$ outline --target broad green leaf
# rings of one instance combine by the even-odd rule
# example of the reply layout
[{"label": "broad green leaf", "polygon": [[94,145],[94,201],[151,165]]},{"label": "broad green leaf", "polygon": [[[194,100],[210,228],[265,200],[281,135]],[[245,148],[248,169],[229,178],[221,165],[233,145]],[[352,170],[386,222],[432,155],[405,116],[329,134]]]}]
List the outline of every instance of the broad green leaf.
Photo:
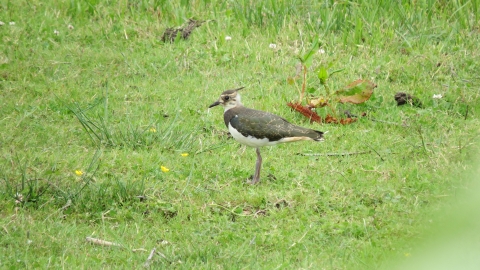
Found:
[{"label": "broad green leaf", "polygon": [[311,64],[313,59],[313,55],[317,52],[320,46],[320,44],[319,40],[316,40],[313,45],[311,49],[302,57],[300,57],[301,62],[307,67],[310,67]]},{"label": "broad green leaf", "polygon": [[311,94],[315,93],[316,89],[313,87],[308,87],[306,90],[306,92]]},{"label": "broad green leaf", "polygon": [[323,66],[321,66],[318,73],[318,77],[320,81],[321,84],[324,85],[325,85],[327,80],[329,76],[329,75],[326,68]]}]

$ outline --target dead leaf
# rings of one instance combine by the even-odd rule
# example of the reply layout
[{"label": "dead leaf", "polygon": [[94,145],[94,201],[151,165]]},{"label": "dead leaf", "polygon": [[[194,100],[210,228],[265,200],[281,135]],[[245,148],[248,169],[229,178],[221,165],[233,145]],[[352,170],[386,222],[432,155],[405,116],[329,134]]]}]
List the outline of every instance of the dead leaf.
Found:
[{"label": "dead leaf", "polygon": [[344,118],[340,119],[340,124],[345,125],[353,123],[357,121],[357,118],[352,118],[348,117],[350,118]]},{"label": "dead leaf", "polygon": [[373,89],[377,86],[373,82],[366,80],[361,80],[361,79],[353,82],[343,89],[336,91],[336,93],[338,96],[339,102],[343,103],[347,103],[347,102],[355,104],[359,104],[363,103],[369,99],[373,93]]},{"label": "dead leaf", "polygon": [[353,123],[357,121],[357,118],[347,117],[348,118],[343,118],[339,120],[338,119],[334,117],[329,114],[325,117],[324,122],[327,123],[339,124],[345,125]]},{"label": "dead leaf", "polygon": [[324,107],[328,105],[328,99],[327,99],[323,97],[321,97],[314,99],[310,100],[309,104],[307,104],[311,107],[315,108]]},{"label": "dead leaf", "polygon": [[332,116],[328,114],[325,118],[324,121],[326,123],[338,123],[338,120]]},{"label": "dead leaf", "polygon": [[299,103],[296,103],[290,102],[286,104],[293,109],[299,112],[305,116],[310,119],[311,122],[314,122],[321,123],[322,121],[321,117],[315,112],[311,110],[311,108],[307,106],[304,106]]}]

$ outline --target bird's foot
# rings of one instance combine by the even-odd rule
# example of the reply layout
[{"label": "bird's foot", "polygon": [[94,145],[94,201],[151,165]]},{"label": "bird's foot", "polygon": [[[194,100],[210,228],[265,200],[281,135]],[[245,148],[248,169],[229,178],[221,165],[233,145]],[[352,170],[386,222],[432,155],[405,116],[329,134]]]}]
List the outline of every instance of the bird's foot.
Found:
[{"label": "bird's foot", "polygon": [[254,175],[252,175],[247,179],[251,181],[247,182],[252,185],[254,185],[258,183],[259,183],[260,178],[258,176],[256,179]]}]

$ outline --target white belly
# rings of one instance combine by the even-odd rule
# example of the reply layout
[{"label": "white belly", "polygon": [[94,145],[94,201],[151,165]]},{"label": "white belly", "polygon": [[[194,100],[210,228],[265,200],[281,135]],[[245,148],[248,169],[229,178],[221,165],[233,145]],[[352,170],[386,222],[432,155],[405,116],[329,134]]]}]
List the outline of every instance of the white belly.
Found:
[{"label": "white belly", "polygon": [[255,138],[251,136],[246,137],[244,136],[230,125],[229,123],[228,127],[229,131],[235,140],[241,143],[242,144],[252,147],[258,148],[259,147],[273,145],[274,145],[280,142],[276,141],[270,141],[266,138],[260,139]]}]

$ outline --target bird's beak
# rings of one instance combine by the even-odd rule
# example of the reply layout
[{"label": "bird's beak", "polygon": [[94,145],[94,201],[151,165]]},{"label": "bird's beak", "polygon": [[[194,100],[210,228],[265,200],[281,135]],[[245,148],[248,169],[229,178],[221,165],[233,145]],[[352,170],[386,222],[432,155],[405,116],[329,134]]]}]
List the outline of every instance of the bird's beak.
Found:
[{"label": "bird's beak", "polygon": [[213,103],[208,107],[211,108],[213,107],[222,104],[218,101],[217,101]]}]

